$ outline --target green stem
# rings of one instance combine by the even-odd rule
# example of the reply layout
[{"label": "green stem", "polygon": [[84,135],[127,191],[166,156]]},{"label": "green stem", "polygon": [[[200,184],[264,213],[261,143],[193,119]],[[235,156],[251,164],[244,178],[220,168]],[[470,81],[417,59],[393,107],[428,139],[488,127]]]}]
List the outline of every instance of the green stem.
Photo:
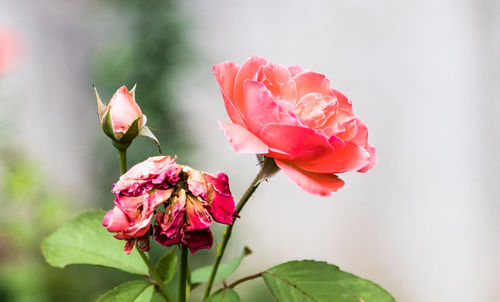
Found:
[{"label": "green stem", "polygon": [[[231,235],[232,229],[236,221],[235,219],[232,225],[228,225],[225,230],[223,237],[222,242],[220,246],[217,250],[216,258],[212,268],[204,295],[205,300],[210,294],[216,274],[217,270],[219,266]],[[248,200],[255,191],[259,185],[261,178],[264,173],[264,169],[261,169],[248,188],[238,203],[236,207],[235,213],[240,214],[241,210],[245,205]]]},{"label": "green stem", "polygon": [[187,281],[188,261],[188,248],[181,244],[180,247],[180,261],[179,274],[178,295],[178,302],[186,302],[186,285]]},{"label": "green stem", "polygon": [[149,269],[150,272],[152,276],[155,281],[156,282],[155,287],[160,294],[166,302],[171,302],[173,301],[171,297],[170,297],[163,284],[163,282],[161,278],[158,274],[154,267],[152,265],[147,256],[144,252],[137,248],[137,250],[139,253],[142,259]]},{"label": "green stem", "polygon": [[[136,248],[142,259],[147,266],[155,282],[155,287],[156,289],[166,302],[171,302],[173,301],[166,290],[162,280],[155,269],[150,262],[147,255],[137,247]],[[122,149],[118,149],[120,166],[120,170],[121,174],[127,173],[127,163],[126,148]]]},{"label": "green stem", "polygon": [[229,288],[233,288],[239,284],[240,284],[247,281],[252,280],[257,278],[262,277],[262,272],[256,274],[254,274],[240,279],[234,282],[227,287]]},{"label": "green stem", "polygon": [[118,149],[120,166],[120,173],[122,174],[126,173],[128,169],[127,166],[127,160],[126,149]]}]

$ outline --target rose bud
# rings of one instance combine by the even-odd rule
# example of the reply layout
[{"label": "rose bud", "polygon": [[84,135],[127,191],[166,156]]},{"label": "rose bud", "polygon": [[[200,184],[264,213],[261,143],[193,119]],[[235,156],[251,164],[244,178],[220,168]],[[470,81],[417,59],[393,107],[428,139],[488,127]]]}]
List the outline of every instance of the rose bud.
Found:
[{"label": "rose bud", "polygon": [[[115,238],[128,241],[124,249],[126,253],[130,253],[136,243],[140,249],[149,250],[149,234],[153,215],[155,216],[154,237],[160,244],[167,246],[178,244],[182,244],[190,248],[191,252],[204,248],[210,248],[212,244],[212,236],[209,228],[213,220],[226,224],[232,224],[235,207],[234,201],[229,188],[227,176],[223,173],[213,174],[208,174],[177,163],[170,156],[159,156],[150,158],[136,165],[120,177],[112,191],[116,194],[115,207],[106,214],[103,223],[107,230],[116,234]],[[163,213],[160,209],[165,209]]]},{"label": "rose bud", "polygon": [[226,62],[214,65],[213,72],[220,89],[228,115],[233,123],[219,122],[221,128],[235,152],[258,154],[264,164],[264,173],[272,176],[275,170],[269,160],[282,170],[287,177],[305,191],[327,197],[345,184],[336,174],[351,171],[366,172],[376,164],[375,148],[367,142],[368,132],[366,125],[353,113],[351,101],[338,91],[330,88],[330,82],[324,75],[303,69],[297,66],[288,67],[271,63],[261,57],[251,57],[240,66],[232,62]]},{"label": "rose bud", "polygon": [[131,143],[134,138],[139,135],[146,136],[150,138],[160,148],[158,141],[149,128],[145,126],[147,119],[136,102],[135,97],[135,85],[130,92],[125,85],[118,89],[106,106],[102,102],[95,86],[94,89],[96,95],[96,99],[99,119],[103,130],[106,135],[111,138],[115,146],[119,149],[126,149]]}]

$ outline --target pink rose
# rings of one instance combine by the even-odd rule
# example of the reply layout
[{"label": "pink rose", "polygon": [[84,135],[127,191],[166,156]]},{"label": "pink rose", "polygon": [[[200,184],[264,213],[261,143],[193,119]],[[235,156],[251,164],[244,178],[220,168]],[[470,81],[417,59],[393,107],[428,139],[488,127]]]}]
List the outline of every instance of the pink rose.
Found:
[{"label": "pink rose", "polygon": [[19,60],[22,55],[22,49],[20,41],[18,34],[9,27],[0,25],[0,75],[4,74],[10,70],[15,67]]},{"label": "pink rose", "polygon": [[113,125],[115,137],[119,137],[125,134],[133,123],[136,120],[140,118],[139,125],[139,129],[145,125],[146,121],[146,117],[143,115],[141,110],[135,100],[129,92],[126,86],[121,86],[116,92],[113,96],[110,101],[107,105],[104,114],[105,114],[109,111]]},{"label": "pink rose", "polygon": [[214,65],[213,72],[221,91],[226,109],[232,123],[218,122],[234,151],[242,153],[256,153],[272,158],[285,175],[305,191],[316,195],[328,196],[342,187],[344,182],[335,174],[350,171],[366,172],[376,164],[375,148],[367,142],[368,133],[366,125],[353,113],[351,102],[340,92],[330,88],[330,82],[324,75],[303,69],[297,66],[288,67],[271,63],[261,57],[250,57],[241,67],[231,61]]},{"label": "pink rose", "polygon": [[[205,173],[177,163],[170,156],[157,156],[140,163],[131,168],[127,173],[123,174],[114,186],[112,192],[116,193],[115,207],[106,214],[103,223],[108,231],[116,233],[115,238],[127,241],[124,251],[129,254],[137,243],[140,249],[148,250],[152,216],[156,221],[154,236],[159,243],[168,246],[175,244],[182,244],[189,247],[192,252],[202,248],[210,248],[212,244],[212,236],[209,228],[213,219],[219,223],[232,224],[235,208],[234,201],[230,192],[227,177],[224,173],[213,175]],[[161,212],[157,207],[163,204],[166,212]]]}]

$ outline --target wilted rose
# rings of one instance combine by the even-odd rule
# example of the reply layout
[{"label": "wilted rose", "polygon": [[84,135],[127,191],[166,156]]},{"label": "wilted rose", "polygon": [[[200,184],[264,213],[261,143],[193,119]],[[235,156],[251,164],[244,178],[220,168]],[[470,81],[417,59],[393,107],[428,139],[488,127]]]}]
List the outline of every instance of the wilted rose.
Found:
[{"label": "wilted rose", "polygon": [[273,158],[278,167],[294,182],[309,193],[327,196],[342,187],[344,182],[335,174],[350,171],[365,172],[376,164],[375,148],[367,142],[368,133],[366,125],[353,113],[351,102],[340,92],[330,88],[330,82],[324,75],[303,69],[297,66],[287,67],[277,64],[273,64],[261,57],[250,57],[241,67],[232,62],[224,62],[213,67],[213,73],[217,81],[223,97],[226,109],[232,123],[219,122],[221,128],[235,152],[261,154],[267,157]]},{"label": "wilted rose", "polygon": [[[117,233],[115,238],[127,241],[124,252],[129,253],[137,242],[142,250],[149,250],[149,238],[152,217],[155,216],[154,238],[161,244],[168,246],[176,244],[182,244],[190,248],[192,252],[202,248],[210,248],[212,244],[212,236],[209,228],[214,220],[221,223],[232,224],[235,208],[234,201],[230,192],[227,177],[224,173],[208,174],[177,163],[170,156],[159,156],[150,158],[132,167],[127,173],[123,174],[115,185],[112,191],[116,194],[115,207],[106,214],[103,224],[108,231]],[[163,204],[163,209],[157,207]]]}]

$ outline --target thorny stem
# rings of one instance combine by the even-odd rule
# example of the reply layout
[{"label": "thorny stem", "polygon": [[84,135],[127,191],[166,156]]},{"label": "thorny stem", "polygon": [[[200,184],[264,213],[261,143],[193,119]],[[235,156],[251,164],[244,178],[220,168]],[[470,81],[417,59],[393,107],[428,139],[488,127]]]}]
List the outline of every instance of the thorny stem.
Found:
[{"label": "thorny stem", "polygon": [[[142,259],[147,266],[152,276],[154,283],[156,289],[162,297],[166,302],[171,302],[173,301],[166,290],[162,280],[144,252],[137,247],[136,248]],[[120,166],[120,170],[121,174],[127,173],[127,167],[126,148],[124,149],[118,149]],[[146,277],[151,277],[150,275]]]},{"label": "thorny stem", "polygon": [[[203,299],[206,299],[210,294],[216,274],[217,270],[219,266],[231,235],[232,229],[236,221],[235,219],[232,225],[228,225],[225,230],[223,237],[222,242],[219,248],[217,249],[216,258],[212,268]],[[238,203],[236,207],[235,213],[240,214],[241,210],[245,205],[248,200],[255,191],[261,182],[261,178],[264,173],[264,169],[261,169],[248,188]]]}]

